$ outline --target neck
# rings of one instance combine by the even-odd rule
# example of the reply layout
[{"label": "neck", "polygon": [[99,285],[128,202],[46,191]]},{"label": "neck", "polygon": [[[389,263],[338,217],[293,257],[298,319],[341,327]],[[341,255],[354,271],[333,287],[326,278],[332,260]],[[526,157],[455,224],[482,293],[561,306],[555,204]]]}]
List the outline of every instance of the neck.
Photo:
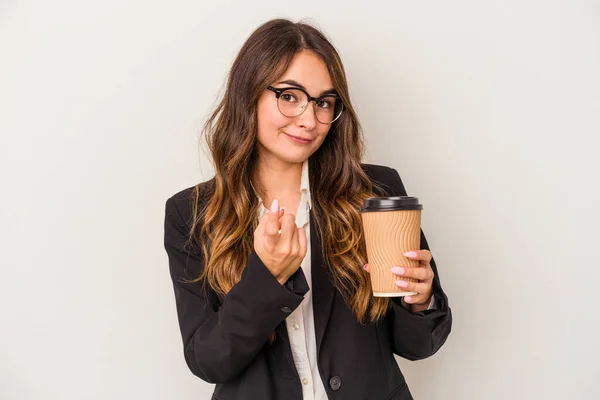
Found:
[{"label": "neck", "polygon": [[280,203],[286,199],[294,198],[299,195],[303,163],[291,163],[273,158],[259,158],[255,171],[255,177],[260,188],[257,188],[265,206],[269,207],[274,199],[278,199]]}]

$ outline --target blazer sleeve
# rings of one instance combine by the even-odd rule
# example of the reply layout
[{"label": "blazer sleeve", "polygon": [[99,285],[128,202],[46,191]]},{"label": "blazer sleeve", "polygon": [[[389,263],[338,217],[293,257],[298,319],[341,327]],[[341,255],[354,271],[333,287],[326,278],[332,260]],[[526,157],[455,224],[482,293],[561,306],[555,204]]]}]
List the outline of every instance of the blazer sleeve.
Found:
[{"label": "blazer sleeve", "polygon": [[167,200],[164,225],[164,244],[168,257],[169,268],[174,290],[178,319],[183,342],[184,356],[188,366],[193,374],[210,383],[224,383],[242,372],[266,343],[274,330],[301,302],[309,288],[301,268],[285,285],[281,285],[266,267],[254,251],[250,255],[240,280],[226,295],[221,302],[212,289],[205,290],[203,283],[191,283],[187,281],[199,276],[204,268],[204,261],[200,251],[184,250],[189,228],[172,196]]},{"label": "blazer sleeve", "polygon": [[[420,312],[412,312],[403,306],[400,298],[392,298],[391,303],[390,317],[392,321],[394,353],[409,360],[418,360],[426,358],[436,353],[445,342],[451,330],[452,322],[452,315],[447,296],[442,288],[437,267],[433,258],[430,264],[435,275],[433,283],[433,293],[436,299],[436,308]],[[391,190],[390,195],[403,196],[408,195],[399,175],[395,169],[390,168],[389,181],[385,183]],[[422,229],[421,231],[421,249],[431,250]]]}]

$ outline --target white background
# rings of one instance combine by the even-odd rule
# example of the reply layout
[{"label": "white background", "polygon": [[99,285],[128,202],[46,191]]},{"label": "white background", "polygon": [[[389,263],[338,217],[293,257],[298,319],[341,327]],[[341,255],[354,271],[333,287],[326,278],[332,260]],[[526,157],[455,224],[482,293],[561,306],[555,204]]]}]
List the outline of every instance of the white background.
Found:
[{"label": "white background", "polygon": [[455,315],[453,333],[438,354],[422,362],[399,361],[418,400],[600,399],[598,281],[599,198],[597,149],[600,144],[600,4],[596,1],[374,1],[210,1],[5,1],[0,2],[0,230],[0,399],[112,399],[209,399],[213,388],[193,376],[185,367],[163,241],[164,201],[175,192],[212,177],[210,163],[198,149],[198,129],[215,102],[235,54],[251,31],[271,17],[312,18],[331,38],[341,53],[369,147],[369,161],[398,168],[410,194],[419,197],[425,205],[423,226],[431,244]]}]

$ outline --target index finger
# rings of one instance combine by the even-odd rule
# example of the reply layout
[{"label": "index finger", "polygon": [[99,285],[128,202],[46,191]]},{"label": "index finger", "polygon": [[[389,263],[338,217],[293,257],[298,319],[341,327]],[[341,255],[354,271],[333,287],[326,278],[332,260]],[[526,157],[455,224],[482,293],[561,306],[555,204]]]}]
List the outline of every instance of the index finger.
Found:
[{"label": "index finger", "polygon": [[265,228],[268,223],[270,219],[275,219],[279,220],[284,213],[284,209],[280,209],[278,212],[276,217],[273,217],[273,213],[269,210],[267,208],[267,210],[262,216],[259,220],[259,224],[258,224],[257,228],[259,228],[258,232],[263,235],[265,234]]}]

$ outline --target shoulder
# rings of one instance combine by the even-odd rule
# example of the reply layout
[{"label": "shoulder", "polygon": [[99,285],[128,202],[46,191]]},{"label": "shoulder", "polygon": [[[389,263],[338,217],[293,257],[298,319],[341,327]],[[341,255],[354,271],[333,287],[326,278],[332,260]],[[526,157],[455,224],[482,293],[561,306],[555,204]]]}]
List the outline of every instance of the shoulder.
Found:
[{"label": "shoulder", "polygon": [[202,206],[210,197],[214,189],[214,183],[215,179],[213,179],[179,191],[168,198],[166,201],[165,219],[169,220],[178,219],[180,223],[187,224],[190,222],[194,207]]},{"label": "shoulder", "polygon": [[372,164],[362,163],[361,166],[364,172],[372,179],[384,179],[395,174],[397,174],[396,170],[387,166]]},{"label": "shoulder", "polygon": [[399,174],[396,169],[385,166],[372,164],[361,164],[362,169],[370,179],[372,183],[385,191],[380,195],[397,196],[406,196],[407,194]]}]

